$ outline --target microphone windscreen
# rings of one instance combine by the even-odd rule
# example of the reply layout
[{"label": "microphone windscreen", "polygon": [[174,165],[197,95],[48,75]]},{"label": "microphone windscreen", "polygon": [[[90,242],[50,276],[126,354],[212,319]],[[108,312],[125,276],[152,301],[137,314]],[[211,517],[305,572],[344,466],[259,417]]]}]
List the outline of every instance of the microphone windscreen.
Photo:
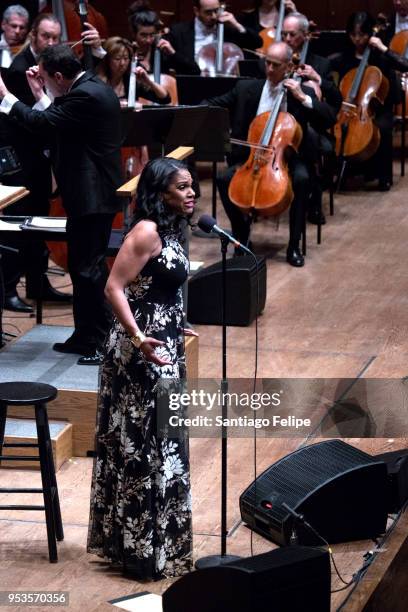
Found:
[{"label": "microphone windscreen", "polygon": [[215,219],[211,216],[207,214],[202,214],[198,220],[197,224],[199,228],[203,231],[207,233],[210,233],[215,225],[216,225],[216,219]]}]

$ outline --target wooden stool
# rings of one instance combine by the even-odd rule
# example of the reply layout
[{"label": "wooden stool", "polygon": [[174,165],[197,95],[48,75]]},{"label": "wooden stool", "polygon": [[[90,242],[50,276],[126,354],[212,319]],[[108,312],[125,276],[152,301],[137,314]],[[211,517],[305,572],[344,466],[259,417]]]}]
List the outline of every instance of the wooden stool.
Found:
[{"label": "wooden stool", "polygon": [[[14,460],[39,461],[41,470],[42,488],[0,488],[0,493],[43,493],[44,506],[20,505],[0,505],[0,510],[45,510],[49,557],[50,562],[54,563],[58,561],[56,540],[62,541],[64,537],[52,449],[46,404],[57,396],[57,388],[47,384],[34,382],[9,382],[0,384],[0,461]],[[37,443],[4,443],[5,426],[8,406],[34,406],[37,432]],[[23,456],[9,455],[5,456],[1,454],[3,447],[22,448],[38,448],[39,456]]]}]

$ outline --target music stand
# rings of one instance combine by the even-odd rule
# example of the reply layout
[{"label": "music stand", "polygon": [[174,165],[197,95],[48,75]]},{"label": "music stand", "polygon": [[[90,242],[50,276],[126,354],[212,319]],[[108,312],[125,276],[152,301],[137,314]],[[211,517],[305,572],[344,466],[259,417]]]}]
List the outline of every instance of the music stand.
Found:
[{"label": "music stand", "polygon": [[123,146],[152,146],[160,142],[161,154],[164,155],[176,147],[183,145],[194,147],[194,156],[197,161],[209,161],[213,162],[212,171],[212,213],[216,218],[216,165],[218,161],[223,161],[226,153],[230,152],[230,128],[228,111],[222,108],[205,106],[168,106],[164,107],[148,107],[136,112],[130,109],[122,109],[122,122]]},{"label": "music stand", "polygon": [[184,105],[194,105],[199,104],[205,99],[222,95],[231,90],[239,80],[247,77],[225,76],[208,77],[197,75],[176,75],[177,87],[179,102]]},{"label": "music stand", "polygon": [[193,145],[197,133],[205,118],[207,111],[205,107],[199,106],[186,107],[180,106],[151,106],[138,111],[131,109],[122,109],[122,122],[123,146],[151,146],[160,142],[161,148],[161,154],[164,155],[176,146],[185,145]]},{"label": "music stand", "polygon": [[[217,162],[224,161],[225,154],[231,152],[229,114],[228,110],[224,108],[207,106],[208,111],[205,121],[197,135],[196,142],[194,143],[196,160],[201,161],[212,161],[212,216],[216,219],[217,189],[216,181],[217,175]],[[207,237],[212,234],[206,234]]]}]

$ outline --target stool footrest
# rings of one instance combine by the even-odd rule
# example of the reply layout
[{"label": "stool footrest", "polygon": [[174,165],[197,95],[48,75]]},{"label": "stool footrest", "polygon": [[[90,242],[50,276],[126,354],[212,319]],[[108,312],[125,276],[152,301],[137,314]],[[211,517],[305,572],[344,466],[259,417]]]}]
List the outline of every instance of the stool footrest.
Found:
[{"label": "stool footrest", "polygon": [[3,461],[40,461],[40,457],[38,456],[29,456],[9,455],[0,455],[0,460]]},{"label": "stool footrest", "polygon": [[22,443],[6,443],[2,444],[3,448],[37,448],[39,447],[38,443],[26,443],[20,442]]},{"label": "stool footrest", "polygon": [[18,505],[0,505],[0,510],[19,510],[40,511],[44,511],[46,507],[42,506],[38,506]]},{"label": "stool footrest", "polygon": [[0,488],[0,493],[43,493],[43,489],[39,488]]}]

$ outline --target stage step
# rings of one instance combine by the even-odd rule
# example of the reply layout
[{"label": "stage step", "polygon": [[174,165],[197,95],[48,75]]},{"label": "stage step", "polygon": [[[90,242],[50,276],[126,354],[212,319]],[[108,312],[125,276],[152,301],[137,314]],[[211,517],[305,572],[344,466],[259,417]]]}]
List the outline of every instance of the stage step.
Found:
[{"label": "stage step", "polygon": [[[66,420],[72,424],[73,456],[86,456],[94,450],[99,367],[93,366],[76,365],[79,355],[54,352],[52,347],[55,342],[63,342],[74,332],[72,327],[52,325],[36,325],[26,333],[0,350],[0,382],[28,381],[49,383],[58,389],[58,397],[47,405],[48,417],[53,420]],[[187,377],[194,379],[198,379],[199,338],[189,335],[185,340],[187,369]],[[8,406],[8,416],[15,418],[24,418],[27,414],[26,407]]]},{"label": "stage step", "polygon": [[[65,421],[49,421],[49,424],[55,468],[57,472],[64,462],[72,457],[72,425]],[[5,434],[5,443],[31,443],[36,442],[36,425],[34,419],[25,419],[7,418]],[[0,467],[8,468],[33,469],[40,470],[40,464],[36,461],[16,460],[14,461],[6,461],[0,462]],[[38,456],[38,448],[3,448],[3,455]]]}]

